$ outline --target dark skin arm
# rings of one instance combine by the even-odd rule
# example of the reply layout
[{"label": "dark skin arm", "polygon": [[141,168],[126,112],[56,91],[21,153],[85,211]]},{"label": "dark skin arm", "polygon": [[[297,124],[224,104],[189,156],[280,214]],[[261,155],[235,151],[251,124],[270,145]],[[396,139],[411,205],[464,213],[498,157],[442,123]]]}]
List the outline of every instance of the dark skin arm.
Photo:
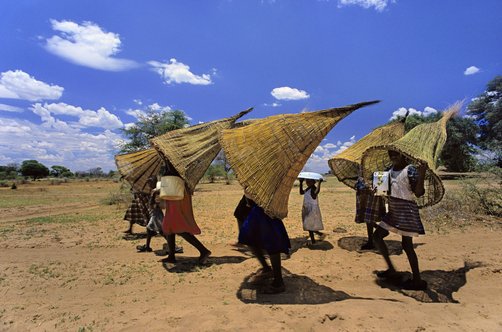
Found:
[{"label": "dark skin arm", "polygon": [[425,175],[427,168],[426,164],[422,164],[417,167],[418,175],[417,181],[414,189],[414,193],[416,197],[420,197],[424,195],[425,191],[424,185]]},{"label": "dark skin arm", "polygon": [[304,195],[305,192],[303,188],[303,183],[304,179],[300,178],[299,180],[300,182],[299,191],[300,195]]},{"label": "dark skin arm", "polygon": [[313,199],[316,199],[319,193],[321,188],[321,184],[322,180],[320,180],[318,181],[318,185],[316,188],[314,185],[315,190],[311,190],[311,195]]}]

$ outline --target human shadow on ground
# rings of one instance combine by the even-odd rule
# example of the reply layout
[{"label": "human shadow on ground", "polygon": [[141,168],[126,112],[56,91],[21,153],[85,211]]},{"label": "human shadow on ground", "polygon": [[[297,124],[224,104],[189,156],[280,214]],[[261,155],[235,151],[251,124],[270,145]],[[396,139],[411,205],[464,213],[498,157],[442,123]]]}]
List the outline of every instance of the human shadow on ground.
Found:
[{"label": "human shadow on ground", "polygon": [[458,291],[463,286],[466,284],[466,273],[472,269],[473,269],[483,266],[483,264],[479,262],[464,262],[464,267],[454,270],[449,271],[435,270],[427,270],[421,272],[421,276],[428,284],[428,289],[424,291],[402,290],[399,285],[404,281],[411,278],[411,273],[407,272],[399,272],[400,277],[392,281],[378,279],[375,281],[379,286],[395,291],[412,298],[420,302],[429,303],[460,303],[455,299],[453,297],[453,293]]},{"label": "human shadow on ground", "polygon": [[[302,248],[308,248],[311,250],[321,250],[325,251],[333,249],[335,247],[331,243],[325,240],[321,241],[317,241],[315,245],[309,245],[308,237],[302,236],[290,239],[291,248],[288,254],[281,253],[281,259],[285,260],[290,259],[293,254]],[[234,250],[239,252],[249,257],[254,257],[253,252],[246,246],[238,248],[234,248]],[[268,254],[265,253],[264,256],[268,257]]]},{"label": "human shadow on ground", "polygon": [[141,233],[127,233],[123,234],[122,238],[125,240],[130,241],[132,241],[142,239],[146,239],[147,235],[146,231]]},{"label": "human shadow on ground", "polygon": [[283,277],[286,288],[285,292],[277,294],[266,294],[262,292],[262,289],[271,282],[271,279],[257,281],[253,281],[256,273],[251,274],[245,278],[236,294],[237,298],[245,303],[266,304],[311,304],[309,305],[322,304],[346,300],[387,300],[395,302],[399,302],[398,300],[390,299],[381,299],[358,297],[352,296],[343,291],[338,291],[317,283],[308,277],[300,275],[296,275],[283,268]]},{"label": "human shadow on ground", "polygon": [[210,256],[205,264],[200,264],[198,261],[198,257],[192,257],[176,256],[176,263],[169,263],[164,260],[160,260],[162,263],[165,270],[171,273],[179,273],[194,272],[202,270],[214,265],[231,264],[238,264],[250,258],[239,256]]},{"label": "human shadow on ground", "polygon": [[[373,252],[378,253],[377,249],[369,250],[360,250],[361,246],[367,242],[367,237],[355,236],[346,236],[348,237],[343,237],[338,240],[338,246],[342,249],[349,251],[353,251],[361,253],[368,252]],[[389,251],[389,255],[400,255],[403,253],[402,246],[400,241],[392,240],[385,240]],[[421,243],[415,243],[414,249],[423,244]]]}]

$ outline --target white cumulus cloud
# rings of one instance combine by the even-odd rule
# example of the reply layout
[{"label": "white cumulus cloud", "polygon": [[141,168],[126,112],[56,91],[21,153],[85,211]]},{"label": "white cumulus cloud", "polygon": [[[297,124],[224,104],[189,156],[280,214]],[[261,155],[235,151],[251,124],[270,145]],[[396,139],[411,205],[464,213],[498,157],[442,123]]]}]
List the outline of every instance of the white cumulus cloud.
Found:
[{"label": "white cumulus cloud", "polygon": [[471,66],[467,68],[466,68],[464,72],[464,75],[469,76],[467,75],[472,75],[478,73],[480,70],[481,69],[475,66]]},{"label": "white cumulus cloud", "polygon": [[9,105],[0,103],[0,111],[4,111],[8,112],[19,113],[23,112],[23,109],[19,107]]},{"label": "white cumulus cloud", "polygon": [[389,3],[393,3],[396,1],[394,0],[340,0],[338,1],[339,7],[354,5],[362,7],[366,9],[373,8],[377,11],[381,12],[387,7]]},{"label": "white cumulus cloud", "polygon": [[[337,144],[327,143],[322,146],[318,146],[308,160],[303,170],[304,171],[308,171],[317,172],[323,174],[329,171],[328,159],[329,160],[341,152],[345,150],[356,142],[355,136],[351,136],[349,140],[344,142],[338,141]],[[335,152],[331,150],[336,149]]]},{"label": "white cumulus cloud", "polygon": [[0,73],[0,98],[20,99],[32,101],[60,99],[65,88],[55,85],[51,85],[38,80],[26,73],[20,70],[13,71],[8,71]]},{"label": "white cumulus cloud", "polygon": [[[61,128],[70,126],[73,127],[96,127],[108,129],[114,129],[123,127],[123,124],[117,116],[109,112],[104,107],[100,108],[96,111],[89,110],[85,110],[79,107],[62,103],[43,104],[37,103],[30,108],[34,113],[40,116],[41,120],[47,125],[54,126]],[[78,118],[78,122],[73,124],[68,124],[65,122],[54,117],[53,115],[64,115]]]},{"label": "white cumulus cloud", "polygon": [[113,56],[120,52],[121,41],[118,34],[104,31],[101,27],[91,22],[84,22],[80,25],[74,22],[65,20],[61,21],[51,20],[52,29],[60,33],[47,39],[45,47],[48,51],[69,61],[75,64],[100,70],[111,71],[122,71],[138,66],[134,61],[126,59],[114,58]]},{"label": "white cumulus cloud", "polygon": [[271,91],[271,95],[278,100],[296,100],[307,99],[310,97],[308,93],[306,91],[297,89],[296,88],[286,87],[277,87],[279,88],[275,88]]},{"label": "white cumulus cloud", "polygon": [[393,120],[398,118],[399,117],[404,117],[409,110],[409,116],[416,114],[416,115],[423,116],[428,116],[432,114],[434,114],[438,112],[436,109],[426,106],[423,111],[419,111],[413,108],[409,108],[401,107],[392,113],[392,117],[388,120]]},{"label": "white cumulus cloud", "polygon": [[113,157],[123,139],[119,135],[109,130],[106,130],[92,134],[84,132],[79,128],[68,125],[52,126],[44,124],[39,125],[26,120],[4,118],[0,118],[0,164],[15,162],[19,163],[28,159],[35,159],[49,167],[53,165],[63,165],[74,171],[82,171],[101,166],[104,170],[115,169]]},{"label": "white cumulus cloud", "polygon": [[172,58],[168,63],[164,63],[156,61],[149,61],[148,64],[152,67],[154,71],[158,73],[166,84],[178,84],[185,83],[195,85],[207,85],[212,84],[211,75],[207,74],[197,75],[191,72],[189,66],[183,63],[177,61],[176,59]]}]

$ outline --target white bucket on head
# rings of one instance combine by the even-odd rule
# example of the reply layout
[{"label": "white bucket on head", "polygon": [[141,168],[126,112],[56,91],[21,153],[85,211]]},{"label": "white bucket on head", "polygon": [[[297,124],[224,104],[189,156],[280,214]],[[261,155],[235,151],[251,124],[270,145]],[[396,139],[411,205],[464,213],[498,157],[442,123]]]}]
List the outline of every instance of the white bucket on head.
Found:
[{"label": "white bucket on head", "polygon": [[162,176],[161,179],[160,194],[160,198],[164,200],[182,200],[184,197],[184,188],[185,188],[183,179],[177,176]]}]

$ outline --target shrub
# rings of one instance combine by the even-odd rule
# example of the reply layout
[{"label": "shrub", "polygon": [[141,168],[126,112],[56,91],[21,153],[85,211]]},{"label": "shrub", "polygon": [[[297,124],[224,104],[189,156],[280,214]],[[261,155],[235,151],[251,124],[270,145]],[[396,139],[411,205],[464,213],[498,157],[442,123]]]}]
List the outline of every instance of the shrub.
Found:
[{"label": "shrub", "polygon": [[422,216],[425,222],[429,223],[435,228],[440,229],[444,226],[463,226],[470,223],[482,220],[481,216],[491,216],[502,217],[502,173],[500,168],[494,168],[476,178],[461,180],[460,185],[458,190],[447,190],[443,199],[439,204],[422,210]]}]

